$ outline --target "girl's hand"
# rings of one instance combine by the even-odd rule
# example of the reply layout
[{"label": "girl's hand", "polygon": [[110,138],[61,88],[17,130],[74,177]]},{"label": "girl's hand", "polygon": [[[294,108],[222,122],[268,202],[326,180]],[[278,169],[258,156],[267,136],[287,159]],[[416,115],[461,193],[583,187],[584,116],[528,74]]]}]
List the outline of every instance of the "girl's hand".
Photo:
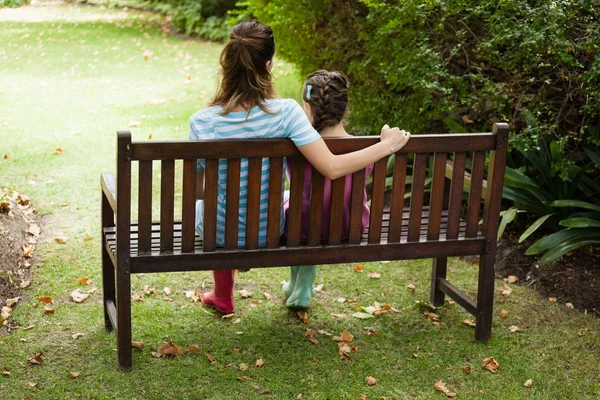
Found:
[{"label": "girl's hand", "polygon": [[392,154],[396,152],[406,145],[411,136],[410,133],[400,129],[397,127],[390,128],[387,124],[382,127],[381,131],[380,140],[388,145],[389,149],[389,154]]}]

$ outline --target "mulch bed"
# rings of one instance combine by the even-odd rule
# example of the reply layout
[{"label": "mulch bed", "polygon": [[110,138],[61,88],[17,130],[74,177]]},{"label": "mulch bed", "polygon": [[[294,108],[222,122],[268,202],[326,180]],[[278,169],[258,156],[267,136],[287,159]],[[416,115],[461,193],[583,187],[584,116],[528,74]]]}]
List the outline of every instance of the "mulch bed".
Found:
[{"label": "mulch bed", "polygon": [[525,255],[525,251],[534,242],[530,240],[518,244],[518,233],[509,231],[505,233],[498,248],[498,254],[496,262],[496,273],[498,277],[505,278],[510,275],[518,276],[520,284],[534,287],[545,297],[555,297],[559,303],[571,303],[576,309],[600,316],[600,248],[590,246],[575,251],[553,262],[540,267],[537,262],[539,257]]}]

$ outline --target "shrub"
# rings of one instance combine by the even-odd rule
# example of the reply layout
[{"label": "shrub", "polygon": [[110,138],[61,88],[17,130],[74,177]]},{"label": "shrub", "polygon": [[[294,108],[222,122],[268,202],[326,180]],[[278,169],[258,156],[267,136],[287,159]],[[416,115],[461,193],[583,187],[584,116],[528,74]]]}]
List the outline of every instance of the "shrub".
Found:
[{"label": "shrub", "polygon": [[30,0],[0,0],[0,8],[5,7],[16,7],[28,4],[30,3]]},{"label": "shrub", "polygon": [[401,2],[370,0],[248,0],[241,3],[251,14],[274,28],[278,44],[278,54],[297,65],[301,73],[306,74],[318,68],[341,69],[349,74],[353,85],[350,123],[356,129],[370,133],[387,121],[415,132],[458,130],[473,131],[488,130],[491,124],[499,119],[511,121],[512,145],[533,148],[542,139],[556,136],[568,138],[568,149],[585,144],[596,148],[600,143],[600,6],[594,0],[507,0],[500,2],[492,0],[405,0]]}]

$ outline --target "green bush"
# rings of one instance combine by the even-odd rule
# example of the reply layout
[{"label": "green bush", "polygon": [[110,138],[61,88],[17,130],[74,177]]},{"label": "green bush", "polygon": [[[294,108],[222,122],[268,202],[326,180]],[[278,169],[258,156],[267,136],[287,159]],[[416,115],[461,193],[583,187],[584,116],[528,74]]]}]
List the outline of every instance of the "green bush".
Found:
[{"label": "green bush", "polygon": [[30,0],[0,0],[0,8],[5,7],[16,7],[28,4],[30,3]]},{"label": "green bush", "polygon": [[169,16],[173,27],[179,32],[189,35],[199,36],[207,40],[222,41],[228,38],[232,26],[229,21],[228,12],[236,7],[236,0],[169,0],[165,1],[159,0],[71,0],[69,1],[116,7],[133,7],[156,11]]},{"label": "green bush", "polygon": [[510,120],[514,145],[530,148],[546,137],[568,137],[568,149],[582,144],[596,148],[600,143],[600,8],[595,0],[503,0],[427,0],[382,1],[376,0],[248,0],[240,3],[251,14],[274,29],[278,45],[278,54],[297,65],[303,75],[318,68],[339,69],[349,74],[353,85],[351,123],[354,129],[372,133],[386,121],[417,132],[430,131],[488,131],[493,121]]}]

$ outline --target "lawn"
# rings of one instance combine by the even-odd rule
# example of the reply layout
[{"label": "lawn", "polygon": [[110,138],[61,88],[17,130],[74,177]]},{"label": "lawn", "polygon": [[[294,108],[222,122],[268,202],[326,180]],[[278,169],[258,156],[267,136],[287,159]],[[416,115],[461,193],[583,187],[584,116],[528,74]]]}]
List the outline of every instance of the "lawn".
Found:
[{"label": "lawn", "polygon": [[[429,300],[430,261],[366,263],[363,272],[356,272],[353,264],[320,268],[316,284],[322,284],[305,323],[285,307],[280,285],[290,271],[286,268],[251,271],[237,275],[236,288],[254,293],[247,300],[236,294],[236,317],[224,319],[185,296],[186,291],[201,291],[212,282],[208,272],[133,276],[133,291],[142,301],[133,301],[133,340],[145,343],[143,349],[134,351],[134,371],[124,374],[117,368],[115,335],[105,331],[101,301],[99,225],[100,172],[114,171],[116,130],[132,129],[134,140],[187,139],[189,116],[204,106],[214,91],[217,62],[221,45],[165,35],[161,18],[153,14],[88,7],[50,6],[0,11],[0,187],[14,187],[31,197],[44,224],[31,283],[10,318],[21,327],[9,333],[0,328],[0,373],[0,395],[0,399],[163,399],[298,399],[443,399],[447,396],[433,388],[440,379],[462,399],[596,399],[600,397],[600,324],[597,319],[543,298],[523,285],[509,284],[511,294],[501,295],[502,279],[497,281],[492,340],[484,345],[473,340],[473,329],[462,322],[472,317],[454,303],[437,309],[439,324],[428,320],[415,302]],[[449,279],[472,294],[476,288],[476,264],[452,259]],[[276,60],[276,85],[282,97],[298,97],[301,84],[289,65]],[[392,306],[399,311],[364,320],[353,316],[358,309],[376,304]],[[351,360],[342,359],[331,335],[353,334]],[[186,351],[178,358],[154,358],[151,353],[170,340]],[[76,288],[93,293],[85,303],[75,305],[68,296]],[[53,297],[54,314],[46,314],[36,300],[42,296]],[[494,357],[501,367],[495,374],[481,367],[483,359]],[[316,330],[317,345],[303,336],[308,329]],[[27,361],[42,352],[43,365],[29,365]],[[77,283],[81,277],[91,278],[91,286]],[[380,272],[381,279],[369,279],[368,272]],[[366,377],[375,377],[376,385],[367,385]]]}]

